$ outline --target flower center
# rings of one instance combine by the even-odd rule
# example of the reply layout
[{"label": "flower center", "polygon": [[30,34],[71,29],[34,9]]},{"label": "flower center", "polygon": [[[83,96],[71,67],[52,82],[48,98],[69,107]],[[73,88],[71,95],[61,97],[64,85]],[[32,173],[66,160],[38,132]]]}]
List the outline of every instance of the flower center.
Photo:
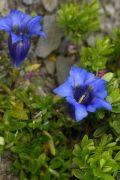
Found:
[{"label": "flower center", "polygon": [[22,36],[28,33],[29,32],[28,27],[25,27],[23,30],[18,27],[19,26],[14,26],[13,29],[14,32],[18,35]]},{"label": "flower center", "polygon": [[19,34],[19,27],[17,26],[13,26],[13,31],[17,34]]},{"label": "flower center", "polygon": [[74,91],[74,96],[75,100],[79,103],[81,103],[85,105],[89,104],[91,102],[92,98],[92,94],[91,91],[92,93],[92,88],[89,86],[85,87],[76,87]]}]

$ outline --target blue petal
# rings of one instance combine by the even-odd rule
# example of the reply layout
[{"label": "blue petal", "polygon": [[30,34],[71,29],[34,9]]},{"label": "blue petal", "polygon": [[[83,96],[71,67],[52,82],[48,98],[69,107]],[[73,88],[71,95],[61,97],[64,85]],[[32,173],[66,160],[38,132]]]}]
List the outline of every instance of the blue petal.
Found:
[{"label": "blue petal", "polygon": [[11,36],[12,44],[16,43],[18,41],[22,40],[22,37],[15,34],[16,33],[11,33]]},{"label": "blue petal", "polygon": [[84,82],[86,77],[87,71],[81,68],[78,68],[74,66],[72,66],[70,72],[70,77],[68,79],[70,83],[71,83],[73,87],[80,86],[84,85]]},{"label": "blue petal", "polygon": [[20,27],[21,24],[26,17],[26,14],[21,11],[17,10],[13,10],[11,11],[9,16],[11,17],[12,21],[12,26],[15,27],[13,26],[17,27],[16,26]]},{"label": "blue petal", "polygon": [[104,80],[99,78],[97,78],[91,83],[91,87],[92,86],[94,91],[103,90],[106,88],[107,81]]},{"label": "blue petal", "polygon": [[85,85],[89,85],[91,83],[95,80],[95,78],[94,74],[87,72],[86,75],[85,81]]},{"label": "blue petal", "polygon": [[77,121],[79,121],[86,117],[88,114],[85,106],[81,104],[77,103],[75,99],[70,97],[67,97],[66,99],[68,103],[72,104],[75,108],[75,117]]},{"label": "blue petal", "polygon": [[97,97],[103,99],[106,97],[107,97],[107,91],[105,90],[99,89],[99,91],[93,91],[92,94],[93,97]]},{"label": "blue petal", "polygon": [[76,100],[72,97],[68,96],[70,97],[66,97],[66,101],[71,104],[75,106],[78,104]]},{"label": "blue petal", "polygon": [[86,107],[84,105],[80,104],[78,104],[75,108],[75,116],[77,121],[79,121],[86,117],[88,114],[86,110]]},{"label": "blue petal", "polygon": [[106,87],[107,81],[104,80],[99,78],[97,78],[90,84],[93,89],[92,94],[93,92],[93,98],[94,96],[97,97],[104,99],[107,95]]},{"label": "blue petal", "polygon": [[92,104],[94,108],[99,109],[97,108],[102,108],[106,109],[110,111],[112,110],[112,107],[110,103],[102,99],[98,98],[94,98],[91,104]]},{"label": "blue petal", "polygon": [[26,38],[23,39],[23,40],[16,43],[12,44],[12,41],[10,37],[9,44],[9,50],[12,63],[15,67],[19,67],[23,62],[27,55],[30,47],[30,40]]},{"label": "blue petal", "polygon": [[1,30],[5,30],[7,32],[11,32],[12,28],[12,21],[10,17],[8,16],[5,17],[0,19],[0,28]]},{"label": "blue petal", "polygon": [[87,106],[87,111],[91,112],[95,112],[96,111],[96,107],[93,107],[95,106],[91,104]]},{"label": "blue petal", "polygon": [[40,24],[40,20],[43,18],[40,16],[36,16],[32,18],[31,19],[27,24],[27,25],[29,32],[30,36],[35,35],[43,36],[44,38],[45,34],[45,33],[41,31],[41,27],[42,28]]},{"label": "blue petal", "polygon": [[54,91],[53,92],[61,96],[62,97],[72,96],[71,97],[73,96],[72,87],[68,81],[66,81],[66,82],[58,87],[59,88],[54,89]]}]

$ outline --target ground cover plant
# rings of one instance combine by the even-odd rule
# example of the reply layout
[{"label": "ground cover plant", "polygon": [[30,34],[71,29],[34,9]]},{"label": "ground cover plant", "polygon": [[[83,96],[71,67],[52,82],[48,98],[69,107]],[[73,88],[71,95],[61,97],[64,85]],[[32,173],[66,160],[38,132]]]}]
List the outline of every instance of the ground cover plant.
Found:
[{"label": "ground cover plant", "polygon": [[23,180],[72,180],[76,179],[85,180],[120,180],[120,71],[119,67],[120,49],[120,28],[114,29],[112,34],[107,34],[101,38],[96,35],[94,44],[90,46],[86,44],[86,39],[90,33],[99,32],[99,2],[95,0],[88,2],[83,0],[81,4],[72,1],[61,6],[58,11],[57,17],[57,22],[59,26],[64,32],[64,36],[69,38],[76,48],[75,54],[79,62],[71,66],[68,77],[64,83],[56,86],[52,91],[46,94],[40,95],[37,90],[38,84],[30,83],[29,78],[24,75],[23,70],[27,72],[35,72],[40,64],[28,64],[26,59],[31,47],[32,41],[31,36],[36,35],[46,39],[47,35],[42,26],[42,16],[32,16],[19,10],[13,10],[7,15],[0,18],[0,30],[7,31],[9,38],[5,41],[8,41],[9,56],[3,55],[1,61],[4,65],[2,71],[7,71],[6,76],[1,76],[0,83],[0,154],[2,159],[7,152],[9,155],[9,159],[11,163],[6,173],[12,174],[11,179],[17,178]]}]

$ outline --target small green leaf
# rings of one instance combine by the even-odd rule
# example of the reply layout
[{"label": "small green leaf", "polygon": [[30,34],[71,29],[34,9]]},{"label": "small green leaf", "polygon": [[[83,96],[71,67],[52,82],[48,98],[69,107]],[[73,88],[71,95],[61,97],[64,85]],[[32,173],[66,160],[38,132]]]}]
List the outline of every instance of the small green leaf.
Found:
[{"label": "small green leaf", "polygon": [[75,170],[72,170],[72,172],[76,178],[81,179],[82,179],[83,175],[82,177],[82,173],[81,170],[77,169],[73,169]]},{"label": "small green leaf", "polygon": [[106,160],[105,159],[101,159],[100,162],[100,167],[102,168],[106,162]]},{"label": "small green leaf", "polygon": [[97,137],[95,138],[102,136],[104,133],[105,135],[106,129],[107,131],[107,126],[104,126],[97,128],[94,133],[94,135],[93,133],[94,137]]},{"label": "small green leaf", "polygon": [[19,120],[28,120],[28,116],[26,111],[25,110],[15,109],[11,111],[11,116]]},{"label": "small green leaf", "polygon": [[115,158],[113,158],[117,161],[120,161],[120,150],[115,156]]},{"label": "small green leaf", "polygon": [[111,72],[107,73],[101,78],[109,82],[113,77],[115,75]]},{"label": "small green leaf", "polygon": [[4,137],[0,136],[0,145],[4,146],[5,144]]}]

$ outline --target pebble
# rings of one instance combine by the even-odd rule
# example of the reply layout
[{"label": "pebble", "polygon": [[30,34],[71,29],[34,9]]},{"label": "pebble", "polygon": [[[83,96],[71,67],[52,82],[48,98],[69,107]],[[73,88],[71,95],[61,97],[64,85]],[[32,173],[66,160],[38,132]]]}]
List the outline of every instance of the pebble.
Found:
[{"label": "pebble", "polygon": [[58,27],[58,25],[56,21],[56,14],[52,14],[54,15],[48,15],[44,17],[43,22],[43,30],[46,34],[46,38],[43,38],[39,39],[39,41],[37,45],[36,51],[35,52],[38,57],[45,58],[49,55],[55,50],[58,49],[59,45],[60,45],[61,39],[63,35],[63,34],[62,30]]},{"label": "pebble", "polygon": [[75,60],[75,56],[73,56],[75,55],[66,57],[61,55],[59,56],[58,57],[58,58],[56,62],[56,70],[57,80],[59,84],[63,83],[66,79],[68,77],[71,66],[72,65],[74,64]]},{"label": "pebble", "polygon": [[48,73],[52,75],[54,74],[55,70],[55,62],[53,61],[45,60],[44,62]]},{"label": "pebble", "polygon": [[53,12],[57,7],[58,5],[58,1],[56,0],[42,0],[43,5],[45,9],[49,12]]}]

